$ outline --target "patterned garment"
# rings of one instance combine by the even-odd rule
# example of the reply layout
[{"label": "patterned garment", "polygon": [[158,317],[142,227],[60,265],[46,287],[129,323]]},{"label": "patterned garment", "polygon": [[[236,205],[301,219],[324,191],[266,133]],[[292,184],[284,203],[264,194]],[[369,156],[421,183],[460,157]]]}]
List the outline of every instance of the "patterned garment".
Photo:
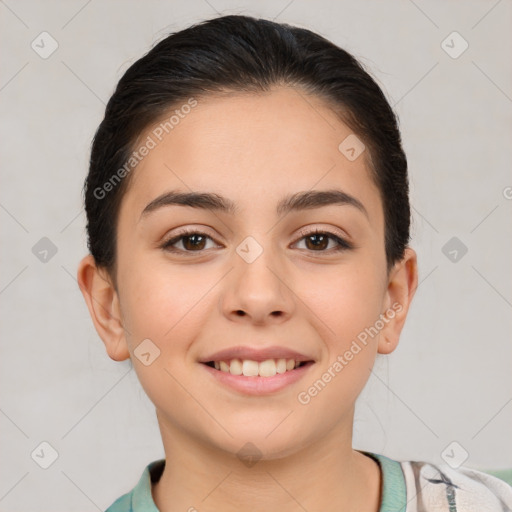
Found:
[{"label": "patterned garment", "polygon": [[[413,461],[398,462],[382,455],[362,451],[360,452],[376,460],[380,464],[382,479],[382,497],[379,512],[512,512],[512,486],[499,478],[477,470],[461,467],[456,470],[447,465],[437,465],[425,462]],[[105,512],[159,512],[153,500],[151,492],[151,483],[159,480],[165,466],[165,458],[148,464],[134,489],[117,499]]]},{"label": "patterned garment", "polygon": [[455,470],[445,465],[439,466],[423,462],[412,461],[400,463],[404,476],[406,485],[407,507],[404,512],[428,512],[432,511],[461,512],[512,512],[512,487],[504,481],[483,472],[463,467]]}]

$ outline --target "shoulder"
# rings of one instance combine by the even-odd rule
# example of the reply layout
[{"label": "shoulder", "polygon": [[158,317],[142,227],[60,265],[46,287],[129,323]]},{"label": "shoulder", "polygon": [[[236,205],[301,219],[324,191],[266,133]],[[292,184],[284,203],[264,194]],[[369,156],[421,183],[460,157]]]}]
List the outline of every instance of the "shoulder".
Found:
[{"label": "shoulder", "polygon": [[165,466],[165,458],[152,462],[146,466],[137,484],[130,492],[123,495],[116,500],[105,512],[158,512],[152,497],[152,483],[157,482],[162,473]]},{"label": "shoulder", "polygon": [[418,461],[399,462],[404,475],[408,502],[410,500],[412,510],[459,512],[499,512],[512,510],[512,486],[503,480],[485,472],[465,467],[453,468],[446,464],[436,464]]}]

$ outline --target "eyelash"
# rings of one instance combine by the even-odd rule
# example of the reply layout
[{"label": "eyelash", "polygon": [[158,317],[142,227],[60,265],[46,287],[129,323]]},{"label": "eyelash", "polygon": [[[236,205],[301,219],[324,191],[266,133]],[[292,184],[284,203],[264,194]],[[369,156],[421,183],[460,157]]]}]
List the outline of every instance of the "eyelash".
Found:
[{"label": "eyelash", "polygon": [[[312,231],[303,231],[299,233],[300,236],[294,244],[309,236],[320,235],[327,235],[327,237],[336,242],[339,245],[333,249],[329,250],[314,251],[312,250],[309,252],[329,253],[333,252],[337,253],[343,251],[354,249],[354,245],[333,233],[329,231],[324,231],[317,229]],[[161,245],[161,249],[172,253],[189,254],[205,252],[207,250],[192,251],[177,249],[171,246],[185,238],[195,235],[200,235],[211,240],[214,240],[205,233],[195,230],[189,229],[191,230],[184,230],[172,238],[166,241]]]}]

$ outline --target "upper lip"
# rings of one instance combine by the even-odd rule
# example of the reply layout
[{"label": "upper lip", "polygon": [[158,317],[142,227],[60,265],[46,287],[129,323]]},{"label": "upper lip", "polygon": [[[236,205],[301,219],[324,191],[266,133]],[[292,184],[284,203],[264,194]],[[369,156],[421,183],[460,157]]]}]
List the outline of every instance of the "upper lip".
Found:
[{"label": "upper lip", "polygon": [[242,360],[246,359],[260,362],[269,359],[294,359],[297,361],[313,361],[314,359],[289,348],[280,346],[270,346],[262,348],[254,348],[247,346],[236,346],[221,350],[199,360],[199,362],[204,363],[215,361],[228,361],[236,358]]}]

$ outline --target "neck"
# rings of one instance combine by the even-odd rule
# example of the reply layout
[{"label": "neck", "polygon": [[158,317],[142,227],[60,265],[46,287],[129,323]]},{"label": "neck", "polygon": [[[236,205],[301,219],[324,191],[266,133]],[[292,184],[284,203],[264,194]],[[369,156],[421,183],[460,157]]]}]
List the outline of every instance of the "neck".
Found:
[{"label": "neck", "polygon": [[349,511],[364,510],[370,512],[379,512],[381,492],[381,477],[378,462],[351,448],[351,430],[348,438],[342,431],[333,431],[321,439],[286,456],[268,460],[264,457],[251,461],[192,438],[181,430],[165,425],[159,418],[166,457],[166,465],[159,482],[153,485],[153,498],[158,509],[162,512],[172,512],[178,510],[194,512],[251,510],[257,512],[288,512],[300,510]]}]

